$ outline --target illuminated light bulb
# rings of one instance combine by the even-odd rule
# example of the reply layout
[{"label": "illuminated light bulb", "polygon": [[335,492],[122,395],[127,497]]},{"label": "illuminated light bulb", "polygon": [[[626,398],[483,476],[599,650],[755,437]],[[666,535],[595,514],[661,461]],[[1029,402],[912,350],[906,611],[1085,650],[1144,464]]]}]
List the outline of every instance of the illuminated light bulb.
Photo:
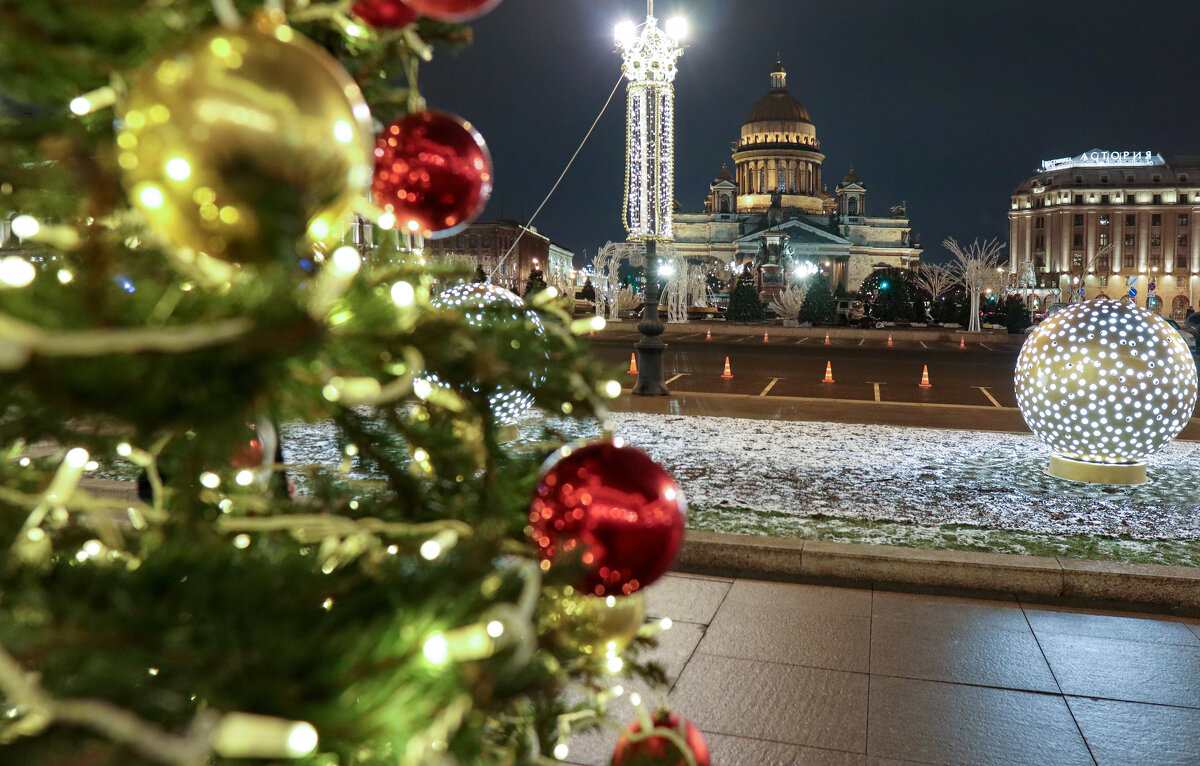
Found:
[{"label": "illuminated light bulb", "polygon": [[616,25],[614,29],[614,38],[619,45],[625,46],[632,42],[636,36],[636,26],[631,20],[623,20]]},{"label": "illuminated light bulb", "polygon": [[448,658],[449,648],[447,641],[444,635],[440,633],[435,633],[427,639],[423,646],[423,654],[428,662],[437,665],[445,663]]},{"label": "illuminated light bulb", "polygon": [[630,703],[635,707],[641,706],[641,698],[639,693],[633,692],[630,695]]},{"label": "illuminated light bulb", "polygon": [[12,233],[23,239],[27,239],[36,236],[40,230],[40,225],[36,219],[29,215],[19,215],[12,220],[10,225]]},{"label": "illuminated light bulb", "polygon": [[413,381],[413,390],[415,395],[422,400],[426,399],[432,392],[432,384],[427,380],[423,378],[418,378]]},{"label": "illuminated light bulb", "polygon": [[337,141],[341,143],[349,143],[355,139],[355,131],[353,126],[346,120],[339,120],[334,123],[334,136]]},{"label": "illuminated light bulb", "polygon": [[[613,674],[619,673],[623,668],[624,664],[622,659],[617,656],[611,656],[606,661],[606,667],[609,672]],[[632,700],[634,695],[631,695],[631,702]]]},{"label": "illuminated light bulb", "polygon": [[427,452],[423,449],[419,448],[413,452],[413,458],[418,462],[423,462],[427,460],[429,456]]},{"label": "illuminated light bulb", "polygon": [[559,760],[564,760],[569,754],[569,749],[566,743],[559,742],[554,746],[553,753],[554,757]]},{"label": "illuminated light bulb", "polygon": [[343,246],[336,249],[332,254],[331,263],[332,268],[339,274],[347,276],[355,274],[361,266],[361,258],[357,251],[352,247],[348,246]]},{"label": "illuminated light bulb", "polygon": [[83,547],[83,551],[89,556],[93,557],[99,555],[102,551],[102,546],[99,540],[92,539],[86,542]]},{"label": "illuminated light bulb", "polygon": [[89,460],[84,466],[85,471],[94,471],[98,469],[100,465],[98,461],[93,460]]},{"label": "illuminated light bulb", "polygon": [[330,611],[334,603],[334,599],[330,597],[325,599],[322,603],[322,608],[326,611]]},{"label": "illuminated light bulb", "polygon": [[497,620],[493,620],[488,623],[486,627],[486,631],[489,636],[493,638],[498,638],[504,633],[504,627],[503,623]]},{"label": "illuminated light bulb", "polygon": [[394,228],[397,220],[395,215],[390,212],[385,212],[380,215],[377,221],[377,225],[384,230],[390,230]]},{"label": "illuminated light bulb", "polygon": [[407,307],[413,304],[415,297],[415,289],[412,284],[406,281],[401,280],[394,283],[390,290],[390,294],[393,301],[398,307]]},{"label": "illuminated light bulb", "polygon": [[233,542],[234,547],[238,549],[247,549],[251,543],[250,535],[242,533],[244,534],[239,534],[234,537]]},{"label": "illuminated light bulb", "polygon": [[71,100],[69,104],[69,108],[72,113],[78,116],[82,116],[88,114],[92,108],[91,102],[87,98],[80,96]]},{"label": "illuminated light bulb", "polygon": [[59,269],[56,274],[57,280],[62,284],[67,284],[73,281],[73,273],[66,269]]},{"label": "illuminated light bulb", "polygon": [[325,239],[329,234],[330,229],[328,223],[323,219],[317,218],[309,226],[309,233],[312,238],[319,240]]},{"label": "illuminated light bulb", "polygon": [[435,560],[442,553],[442,546],[437,540],[431,539],[421,544],[419,551],[421,557],[429,561]]},{"label": "illuminated light bulb", "polygon": [[68,451],[65,457],[65,462],[69,467],[82,470],[89,460],[89,454],[87,450],[82,448],[77,447]]},{"label": "illuminated light bulb", "polygon": [[315,751],[319,742],[319,737],[316,729],[310,723],[301,722],[294,725],[287,739],[288,756],[295,758],[308,756]]},{"label": "illuminated light bulb", "polygon": [[254,478],[253,472],[249,470],[240,470],[235,477],[235,482],[240,486],[248,486],[253,482]]},{"label": "illuminated light bulb", "polygon": [[0,283],[8,287],[17,288],[23,288],[32,283],[36,277],[36,270],[34,266],[23,258],[14,255],[0,259]]},{"label": "illuminated light bulb", "polygon": [[200,483],[205,487],[211,489],[217,489],[220,485],[220,478],[216,473],[210,472],[205,472],[200,475]]},{"label": "illuminated light bulb", "polygon": [[661,628],[664,630],[670,630],[673,625],[673,621],[668,617],[664,617],[660,622]]},{"label": "illuminated light bulb", "polygon": [[619,382],[614,380],[610,380],[604,383],[604,394],[610,398],[615,398],[621,395],[621,386]]},{"label": "illuminated light bulb", "polygon": [[156,210],[162,207],[165,199],[162,190],[157,186],[153,184],[142,184],[137,193],[138,200],[146,208],[152,210]]},{"label": "illuminated light bulb", "polygon": [[176,181],[185,181],[191,176],[191,168],[189,163],[184,158],[176,157],[167,161],[165,168],[168,177]]},{"label": "illuminated light bulb", "polygon": [[591,320],[591,326],[594,331],[599,331],[604,329],[606,325],[606,321],[603,317],[597,316]]},{"label": "illuminated light bulb", "polygon": [[686,19],[682,17],[676,16],[667,20],[664,28],[667,35],[673,40],[677,42],[685,38],[688,33],[688,23]]}]

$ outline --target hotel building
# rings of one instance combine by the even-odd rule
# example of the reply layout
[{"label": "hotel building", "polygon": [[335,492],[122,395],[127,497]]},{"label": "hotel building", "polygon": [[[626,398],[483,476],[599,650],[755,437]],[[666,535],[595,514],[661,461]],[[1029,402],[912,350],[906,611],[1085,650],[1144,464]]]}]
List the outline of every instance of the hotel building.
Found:
[{"label": "hotel building", "polygon": [[1072,157],[1043,161],[1039,172],[1022,183],[1012,194],[1010,209],[1010,265],[1018,286],[1025,289],[1033,310],[1052,302],[1068,300],[1082,289],[1084,298],[1125,296],[1135,289],[1137,303],[1161,314],[1181,320],[1189,308],[1200,304],[1200,238],[1192,231],[1200,212],[1200,155],[1166,157],[1150,151],[1114,151],[1094,150]]}]

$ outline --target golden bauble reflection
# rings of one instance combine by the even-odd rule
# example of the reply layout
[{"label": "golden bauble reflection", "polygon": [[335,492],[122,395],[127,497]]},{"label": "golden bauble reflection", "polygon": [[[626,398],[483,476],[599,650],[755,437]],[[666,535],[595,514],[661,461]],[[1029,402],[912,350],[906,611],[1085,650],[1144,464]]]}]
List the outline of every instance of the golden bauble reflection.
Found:
[{"label": "golden bauble reflection", "polygon": [[1100,298],[1066,307],[1047,318],[1032,331],[1020,351],[1015,376],[1016,399],[1029,428],[1062,458],[1113,466],[1139,462],[1162,449],[1182,430],[1192,416],[1197,396],[1197,368],[1181,335],[1161,317],[1123,300]]},{"label": "golden bauble reflection", "polygon": [[129,90],[119,108],[118,159],[129,195],[169,244],[234,262],[262,262],[294,251],[302,238],[328,244],[353,203],[366,189],[372,171],[372,130],[369,110],[357,85],[333,57],[287,26],[260,21],[259,28],[215,29],[192,37],[182,46],[151,61],[131,77]]},{"label": "golden bauble reflection", "polygon": [[578,592],[569,587],[544,588],[540,621],[541,632],[549,633],[554,644],[582,655],[608,655],[622,652],[633,640],[645,620],[645,603],[643,593],[639,591],[629,596],[600,597]]}]

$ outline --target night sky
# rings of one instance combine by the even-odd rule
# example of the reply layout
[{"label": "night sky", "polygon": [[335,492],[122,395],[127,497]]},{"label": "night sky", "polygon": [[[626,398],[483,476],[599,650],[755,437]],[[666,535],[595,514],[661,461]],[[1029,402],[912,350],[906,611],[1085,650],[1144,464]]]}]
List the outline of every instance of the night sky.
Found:
[{"label": "night sky", "polygon": [[[852,163],[868,189],[867,214],[882,215],[903,199],[930,260],[944,260],[943,238],[1006,237],[1009,193],[1046,159],[1074,155],[1093,148],[1200,155],[1200,59],[1196,45],[1200,3],[1190,0],[1128,2],[1024,0],[657,0],[656,17],[684,14],[692,26],[676,83],[676,196],[686,212],[700,211],[710,182],[730,156],[730,146],[751,106],[766,92],[777,52],[788,71],[788,90],[809,109],[825,154],[824,180],[831,192]],[[495,162],[496,188],[484,218],[529,218],[567,162],[621,74],[611,31],[618,20],[645,18],[645,0],[507,0],[474,25],[475,45],[459,53],[441,53],[422,69],[422,90],[430,106],[455,112],[475,123],[487,139]],[[576,253],[577,264],[609,240],[620,241],[625,109],[623,84],[572,169],[533,225]]]}]

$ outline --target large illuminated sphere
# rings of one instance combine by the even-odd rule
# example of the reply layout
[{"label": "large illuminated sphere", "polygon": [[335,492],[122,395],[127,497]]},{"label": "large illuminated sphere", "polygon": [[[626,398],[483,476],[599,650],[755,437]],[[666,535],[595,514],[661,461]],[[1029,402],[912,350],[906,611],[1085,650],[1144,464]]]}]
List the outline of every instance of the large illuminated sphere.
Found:
[{"label": "large illuminated sphere", "polygon": [[[544,328],[537,314],[529,310],[522,299],[510,291],[499,286],[483,283],[470,283],[449,288],[431,300],[431,304],[438,308],[460,310],[469,324],[478,327],[490,322],[519,320],[529,323],[538,335],[544,335]],[[489,402],[496,419],[503,424],[514,423],[530,410],[534,403],[533,397],[526,392],[517,390],[497,390],[489,395]],[[539,377],[536,372],[531,372],[531,380]],[[430,376],[431,382],[440,383],[435,376]]]},{"label": "large illuminated sphere", "polygon": [[1015,379],[1017,403],[1029,428],[1054,450],[1048,473],[1063,478],[1104,483],[1132,484],[1145,481],[1145,458],[1159,451],[1181,431],[1192,415],[1197,397],[1197,370],[1184,340],[1164,319],[1127,301],[1102,298],[1068,306],[1046,319],[1027,337],[1018,359]]}]

